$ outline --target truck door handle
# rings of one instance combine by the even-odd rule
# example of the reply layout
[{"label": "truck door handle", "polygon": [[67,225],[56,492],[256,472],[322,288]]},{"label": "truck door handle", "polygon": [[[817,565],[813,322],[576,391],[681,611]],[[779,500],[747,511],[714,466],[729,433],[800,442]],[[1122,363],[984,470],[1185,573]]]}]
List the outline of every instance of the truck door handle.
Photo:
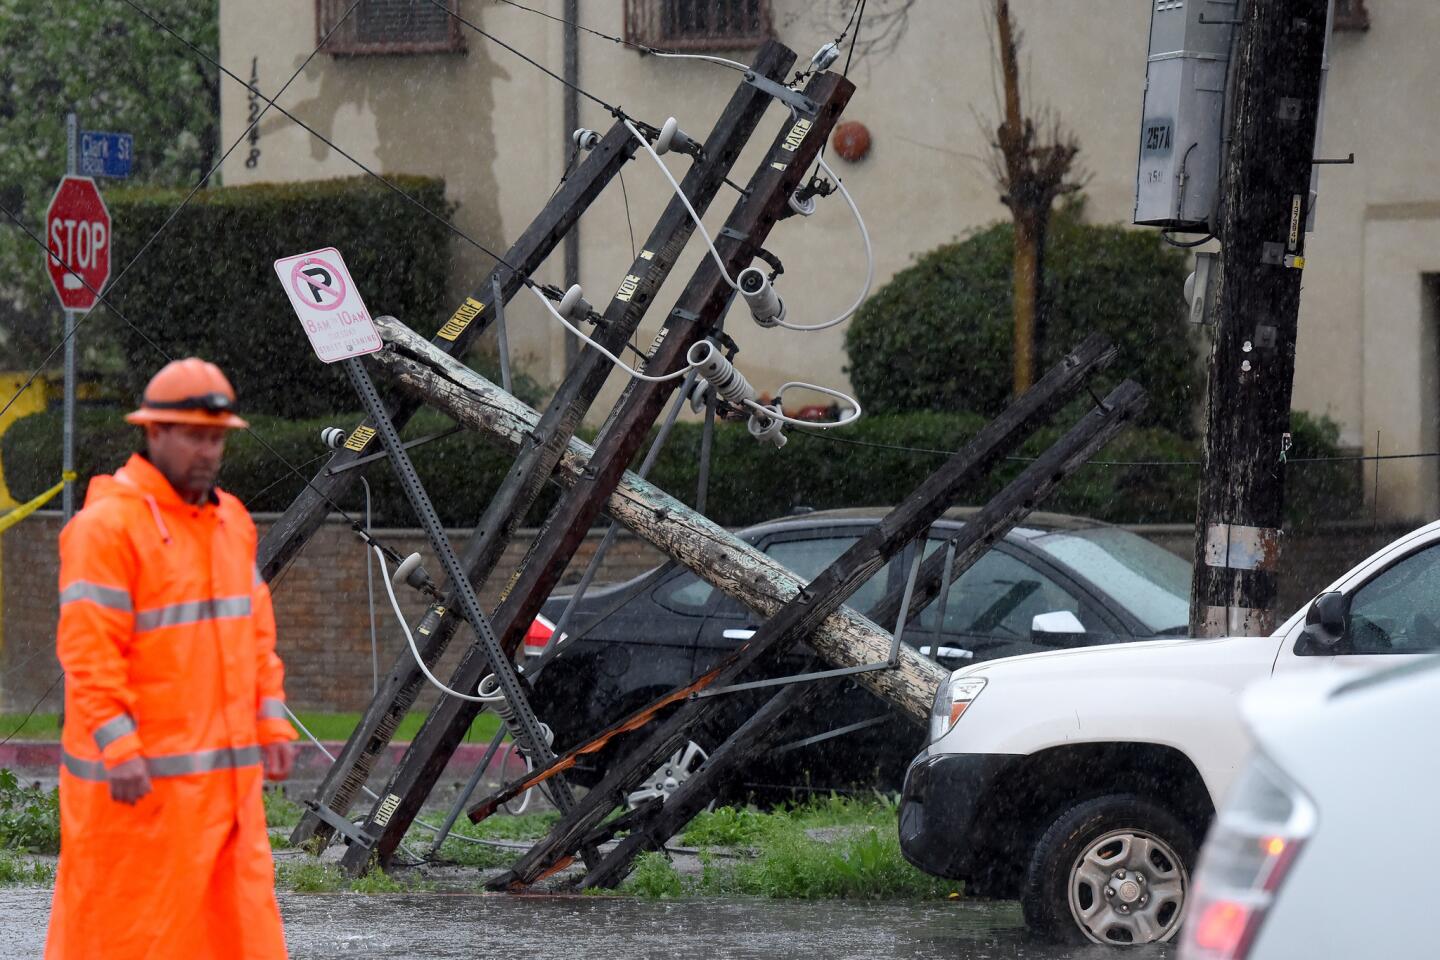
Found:
[{"label": "truck door handle", "polygon": [[724,639],[738,641],[745,641],[750,639],[755,635],[756,630],[748,628],[742,628],[740,629],[728,629],[724,630],[722,635]]}]

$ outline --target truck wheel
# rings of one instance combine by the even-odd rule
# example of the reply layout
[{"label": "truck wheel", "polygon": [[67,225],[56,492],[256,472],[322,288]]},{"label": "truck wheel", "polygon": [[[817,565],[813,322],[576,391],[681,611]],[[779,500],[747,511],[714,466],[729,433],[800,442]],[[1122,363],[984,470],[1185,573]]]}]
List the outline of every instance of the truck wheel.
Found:
[{"label": "truck wheel", "polygon": [[1085,801],[1065,810],[1049,825],[1032,851],[1021,900],[1025,919],[1033,932],[1066,943],[1135,944],[1170,940],[1178,930],[1189,890],[1189,872],[1195,857],[1195,844],[1189,830],[1168,811],[1134,794],[1116,794]]}]

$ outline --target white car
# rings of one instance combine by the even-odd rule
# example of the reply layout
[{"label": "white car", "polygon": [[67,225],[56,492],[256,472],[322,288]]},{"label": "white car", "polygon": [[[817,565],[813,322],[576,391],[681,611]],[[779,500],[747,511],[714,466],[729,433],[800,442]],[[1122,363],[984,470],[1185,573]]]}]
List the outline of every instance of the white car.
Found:
[{"label": "white car", "polygon": [[1245,695],[1242,711],[1259,748],[1223,805],[1205,845],[1182,938],[1181,960],[1269,960],[1423,956],[1434,950],[1434,922],[1423,905],[1434,902],[1440,886],[1434,867],[1440,852],[1440,825],[1433,810],[1440,787],[1440,768],[1435,763],[1434,735],[1440,727],[1440,658],[1429,657],[1391,671],[1338,683],[1320,678],[1291,678],[1265,683]]},{"label": "white car", "polygon": [[1251,745],[1238,708],[1241,690],[1266,677],[1331,671],[1355,675],[1395,662],[1396,656],[1440,651],[1440,526],[1438,521],[1402,537],[1347,573],[1270,637],[1154,641],[1070,649],[991,661],[956,671],[939,691],[931,719],[930,744],[908,768],[900,811],[900,843],[906,858],[928,873],[964,881],[969,895],[1020,899],[1028,925],[1039,934],[1064,941],[1124,944],[1171,940],[1183,916],[1195,854],[1217,807],[1243,766]]}]

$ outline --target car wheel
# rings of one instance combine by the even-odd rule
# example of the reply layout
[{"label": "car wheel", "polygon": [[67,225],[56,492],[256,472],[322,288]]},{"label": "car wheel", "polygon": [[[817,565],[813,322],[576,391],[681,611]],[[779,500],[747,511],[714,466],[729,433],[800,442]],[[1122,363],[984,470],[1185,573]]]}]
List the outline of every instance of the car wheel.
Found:
[{"label": "car wheel", "polygon": [[1170,940],[1177,932],[1183,915],[1196,848],[1190,832],[1176,817],[1155,804],[1132,794],[1118,794],[1092,799],[1065,810],[1045,830],[1032,853],[1022,894],[1022,909],[1030,929],[1057,941],[1073,943],[1135,944]]},{"label": "car wheel", "polygon": [[664,802],[708,759],[708,754],[699,744],[692,740],[679,749],[644,780],[641,786],[627,795],[627,806],[632,809],[644,803],[657,798]]}]

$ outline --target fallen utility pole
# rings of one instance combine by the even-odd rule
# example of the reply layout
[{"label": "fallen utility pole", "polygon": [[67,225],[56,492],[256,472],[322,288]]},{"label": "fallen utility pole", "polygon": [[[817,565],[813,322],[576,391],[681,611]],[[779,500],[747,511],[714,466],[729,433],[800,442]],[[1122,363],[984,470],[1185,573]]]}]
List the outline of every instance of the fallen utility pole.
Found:
[{"label": "fallen utility pole", "polygon": [[1203,475],[1196,528],[1196,556],[1191,601],[1191,630],[1196,636],[1269,635],[1274,629],[1289,424],[1313,157],[1319,111],[1328,0],[1272,0],[1245,4],[1235,76],[1234,113],[1217,236],[1223,247],[1217,294],[1217,322],[1210,360]]},{"label": "fallen utility pole", "polygon": [[[496,289],[507,303],[553,250],[639,147],[623,123],[618,120],[505,254],[503,259],[432,338],[437,347],[454,356],[461,356],[504,304],[495,302]],[[257,547],[257,560],[262,577],[272,583],[303,548],[331,511],[332,503],[344,496],[364,469],[345,469],[364,457],[377,432],[374,424],[366,421],[351,431],[343,447],[335,452],[268,531]],[[389,411],[397,429],[403,428],[420,404],[410,403]]]},{"label": "fallen utility pole", "polygon": [[[529,444],[522,448],[466,545],[461,563],[471,583],[478,589],[490,576],[513,535],[611,371],[611,362],[588,345],[551,401]],[[325,816],[322,806],[340,817],[347,813],[397,726],[417,700],[424,678],[408,650],[402,650],[385,681],[311,800],[311,809],[292,834],[292,844],[328,838],[334,817]],[[612,352],[619,352],[639,325],[695,228],[689,212],[678,197],[672,197],[597,325],[595,339]],[[704,144],[702,155],[680,183],[695,210],[703,215],[771,101],[768,94],[748,82],[741,82]],[[463,618],[451,585],[452,595],[429,608],[416,629],[424,661],[432,667],[443,655]],[[773,41],[762,48],[751,69],[757,76],[781,80],[795,60],[794,53]],[[363,830],[349,839],[365,847]]]},{"label": "fallen utility pole", "polygon": [[[714,688],[734,684],[752,667],[763,666],[795,644],[810,638],[815,629],[893,556],[922,534],[949,508],[967,484],[986,472],[1077,392],[1092,373],[1110,363],[1116,352],[1100,336],[1091,336],[925,480],[771,618],[715,673]],[[691,698],[656,726],[644,742],[612,763],[601,781],[503,876],[491,882],[492,888],[523,887],[564,866],[590,833],[635,783],[684,742],[691,728],[714,708],[712,700]],[[492,813],[502,794],[471,809],[472,820]]]},{"label": "fallen utility pole", "polygon": [[[621,398],[619,416],[603,432],[590,466],[595,479],[583,478],[569,497],[556,506],[505,592],[492,620],[506,652],[512,655],[624,471],[640,447],[677,382],[632,381]],[[794,193],[854,89],[846,78],[826,73],[811,79],[802,98],[815,106],[814,118],[796,117],[782,129],[715,241],[730,274],[736,274],[749,264]],[[448,697],[436,704],[392,775],[384,797],[360,831],[374,843],[371,849],[382,865],[387,864],[479,710],[474,704]],[[719,323],[734,291],[708,256],[701,264],[670,314],[647,361],[646,368],[665,372],[681,369],[689,346]],[[474,645],[467,650],[448,683],[454,689],[469,689],[481,679],[487,661]],[[352,844],[341,861],[344,868],[356,874],[368,868],[372,858],[362,844]]]},{"label": "fallen utility pole", "polygon": [[[727,595],[768,618],[803,590],[806,584],[767,555],[635,474],[627,472],[605,504],[605,512],[614,520]],[[473,371],[442,354],[392,318],[378,318],[377,324],[391,348],[373,357],[399,388],[424,400],[504,450],[519,449],[539,420],[537,413]],[[908,647],[902,647],[899,666],[893,670],[859,675],[856,680],[918,724],[924,724],[945,669]],[[892,638],[889,632],[849,608],[841,608],[823,622],[809,643],[834,666],[857,666],[887,657]],[[586,474],[594,449],[580,440],[572,440],[553,477],[568,489]],[[406,354],[425,359],[425,365],[409,358]]]},{"label": "fallen utility pole", "polygon": [[[1132,381],[1125,381],[992,499],[949,540],[945,549],[938,549],[927,559],[944,561],[947,548],[955,548],[950,567],[951,579],[957,579],[1020,521],[1035,509],[1059,484],[1119,434],[1145,405],[1145,392]],[[772,747],[784,729],[783,718],[813,703],[821,691],[820,684],[792,684],[770,700],[711,753],[704,765],[687,779],[664,802],[647,808],[646,814],[628,825],[629,835],[588,872],[580,888],[613,886],[623,879],[635,857],[646,850],[658,850],[713,800],[733,770],[747,759]],[[929,604],[913,598],[905,613],[908,622]],[[932,570],[937,579],[945,570],[938,564]]]}]

